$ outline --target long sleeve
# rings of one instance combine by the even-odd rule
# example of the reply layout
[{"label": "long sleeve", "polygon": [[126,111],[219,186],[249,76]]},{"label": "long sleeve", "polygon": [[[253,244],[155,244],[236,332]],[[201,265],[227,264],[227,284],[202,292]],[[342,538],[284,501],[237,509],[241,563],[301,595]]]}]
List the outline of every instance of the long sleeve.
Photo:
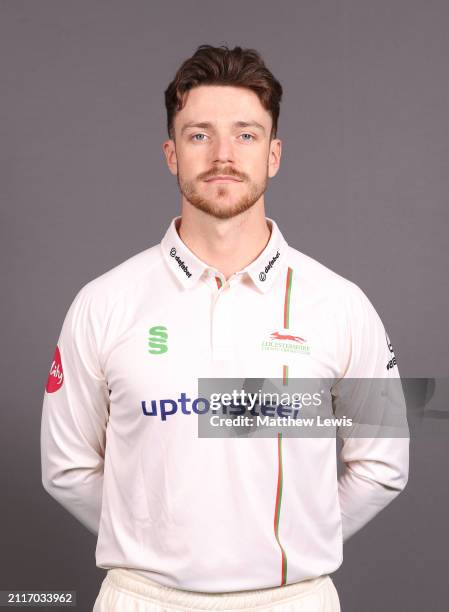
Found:
[{"label": "long sleeve", "polygon": [[343,379],[334,386],[333,393],[334,412],[339,415],[350,414],[357,424],[349,436],[340,431],[336,431],[343,443],[339,459],[345,464],[345,469],[338,482],[338,489],[344,541],[358,531],[385,507],[393,501],[404,488],[408,480],[409,458],[409,432],[407,423],[405,401],[393,348],[380,317],[367,297],[356,285],[352,284],[352,288],[346,299],[346,333],[348,352],[348,357]]},{"label": "long sleeve", "polygon": [[45,490],[94,534],[98,533],[101,510],[106,429],[109,413],[109,391],[100,366],[99,353],[99,314],[94,311],[92,295],[88,284],[83,287],[75,297],[66,315],[54,354],[44,394],[41,427],[41,454],[42,482]]}]

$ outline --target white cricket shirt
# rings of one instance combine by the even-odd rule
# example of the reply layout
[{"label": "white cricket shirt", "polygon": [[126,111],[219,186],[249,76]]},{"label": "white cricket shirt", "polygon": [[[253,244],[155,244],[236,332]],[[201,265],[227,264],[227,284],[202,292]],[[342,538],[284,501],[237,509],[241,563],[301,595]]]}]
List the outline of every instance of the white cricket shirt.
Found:
[{"label": "white cricket shirt", "polygon": [[408,480],[409,438],[354,438],[346,440],[340,453],[347,470],[337,481],[336,438],[198,438],[198,377],[344,378],[399,377],[398,368],[382,322],[361,288],[288,245],[274,220],[267,218],[272,236],[262,253],[249,265],[226,280],[220,272],[199,259],[182,242],[176,229],[180,216],[173,219],[160,244],[143,251],[83,286],[72,302],[62,326],[44,393],[41,433],[42,473],[44,489],[98,537],[95,562],[100,568],[126,567],[169,587],[204,592],[226,592],[279,586],[334,572],[342,562],[342,542],[358,530],[399,494]]}]

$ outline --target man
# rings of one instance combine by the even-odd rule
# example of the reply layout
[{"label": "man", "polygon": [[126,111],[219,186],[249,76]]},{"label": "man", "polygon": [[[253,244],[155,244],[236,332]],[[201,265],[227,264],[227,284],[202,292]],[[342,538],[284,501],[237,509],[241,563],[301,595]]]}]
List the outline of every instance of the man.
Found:
[{"label": "man", "polygon": [[[282,88],[255,50],[203,45],[183,63],[165,93],[169,139],[163,143],[168,169],[176,176],[182,196],[182,214],[172,220],[161,242],[86,284],[77,294],[65,318],[49,375],[44,400],[41,441],[43,483],[46,490],[97,536],[96,565],[109,570],[94,606],[95,612],[230,609],[333,612],[340,609],[338,594],[329,575],[342,563],[342,544],[399,494],[408,479],[408,438],[346,437],[340,455],[347,469],[337,482],[335,437],[205,437],[198,435],[199,416],[205,411],[198,394],[198,379],[216,377],[281,378],[286,388],[292,379],[399,378],[393,352],[381,320],[360,288],[287,244],[275,220],[265,217],[264,196],[268,180],[278,173],[282,143],[276,136]],[[331,389],[336,404],[343,399],[338,384]]]}]

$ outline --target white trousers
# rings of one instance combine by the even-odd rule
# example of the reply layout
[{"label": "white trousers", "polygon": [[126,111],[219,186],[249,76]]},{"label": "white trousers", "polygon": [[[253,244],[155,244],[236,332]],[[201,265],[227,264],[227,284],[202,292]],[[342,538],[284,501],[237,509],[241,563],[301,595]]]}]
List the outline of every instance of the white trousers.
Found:
[{"label": "white trousers", "polygon": [[279,587],[227,593],[201,593],[172,588],[161,585],[127,569],[110,569],[105,577],[94,605],[93,612],[190,612],[204,610],[215,610],[239,612],[243,611],[274,612],[341,612],[339,597],[332,579],[327,575],[317,578]]}]

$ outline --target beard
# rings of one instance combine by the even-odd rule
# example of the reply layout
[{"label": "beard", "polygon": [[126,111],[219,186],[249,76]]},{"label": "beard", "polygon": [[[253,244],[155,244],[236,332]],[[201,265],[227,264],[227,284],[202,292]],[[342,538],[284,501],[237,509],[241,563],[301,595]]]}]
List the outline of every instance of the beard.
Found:
[{"label": "beard", "polygon": [[[181,192],[187,201],[196,208],[218,219],[229,219],[238,215],[250,209],[260,198],[267,189],[268,177],[268,172],[262,182],[258,183],[251,181],[247,175],[238,174],[230,168],[230,171],[213,172],[214,174],[201,175],[195,180],[185,180],[177,172],[177,181]],[[214,191],[214,195],[206,196],[201,194],[197,188],[197,183],[220,174],[234,176],[242,180],[242,182],[247,184],[247,188],[245,193],[237,197],[236,201],[230,203],[229,198],[233,188],[233,184],[218,184],[213,187]]]}]

